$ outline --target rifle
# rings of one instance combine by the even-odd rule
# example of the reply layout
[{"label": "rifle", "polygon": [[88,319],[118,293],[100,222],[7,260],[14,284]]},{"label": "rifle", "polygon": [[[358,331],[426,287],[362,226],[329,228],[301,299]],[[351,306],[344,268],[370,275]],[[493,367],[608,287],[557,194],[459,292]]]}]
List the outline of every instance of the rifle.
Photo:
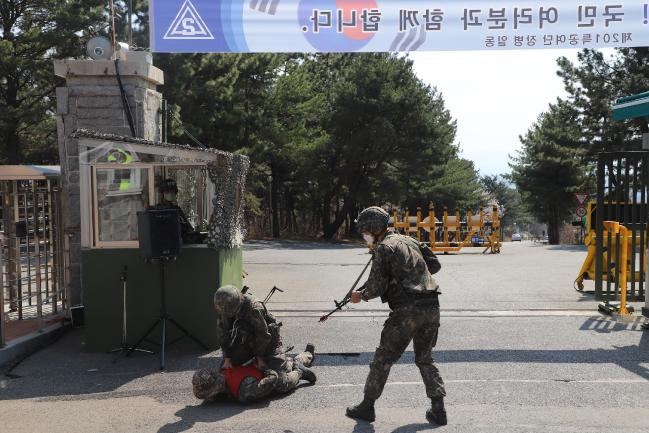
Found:
[{"label": "rifle", "polygon": [[[319,322],[324,322],[333,314],[337,311],[341,310],[345,305],[351,301],[351,295],[355,290],[358,283],[364,274],[371,263],[373,259],[373,254],[372,256],[363,269],[361,273],[356,280],[351,288],[347,293],[344,298],[340,301],[333,300],[336,308],[324,315],[320,317]],[[357,289],[360,291],[366,286],[364,285]]]},{"label": "rifle", "polygon": [[[283,293],[285,291],[275,286],[269,291],[269,292],[263,301],[261,301],[261,304],[265,307],[267,303],[276,291],[282,292]],[[247,292],[251,289],[247,286],[244,286],[241,290],[242,295],[243,294],[247,294]]]},{"label": "rifle", "polygon": [[283,293],[285,291],[276,287],[275,285],[269,292],[266,297],[261,303],[265,306],[266,306],[266,304],[270,299],[276,291],[278,291]]}]

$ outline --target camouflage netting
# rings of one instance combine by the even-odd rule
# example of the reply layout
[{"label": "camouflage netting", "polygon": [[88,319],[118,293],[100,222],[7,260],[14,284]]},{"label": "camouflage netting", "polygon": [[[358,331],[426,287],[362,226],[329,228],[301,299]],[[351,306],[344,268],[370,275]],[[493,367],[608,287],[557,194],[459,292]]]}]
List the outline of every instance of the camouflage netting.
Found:
[{"label": "camouflage netting", "polygon": [[249,159],[245,156],[234,154],[221,154],[217,161],[208,163],[208,171],[209,177],[214,186],[214,195],[212,199],[213,210],[208,227],[208,246],[215,248],[233,248],[241,246],[245,237],[244,204],[243,198],[247,173],[249,168]]}]

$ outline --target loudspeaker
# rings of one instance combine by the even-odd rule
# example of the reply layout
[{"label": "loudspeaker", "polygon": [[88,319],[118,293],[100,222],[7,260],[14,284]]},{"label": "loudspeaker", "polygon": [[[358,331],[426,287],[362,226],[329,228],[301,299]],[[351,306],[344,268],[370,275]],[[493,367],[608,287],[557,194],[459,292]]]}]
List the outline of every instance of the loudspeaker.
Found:
[{"label": "loudspeaker", "polygon": [[145,211],[137,212],[138,224],[139,249],[144,258],[151,259],[169,257],[174,257],[179,255],[182,243],[181,234],[180,216],[177,209],[163,209],[157,210],[149,209]]},{"label": "loudspeaker", "polygon": [[82,305],[78,305],[70,308],[70,313],[71,317],[72,325],[75,328],[84,326],[84,315],[85,307]]}]

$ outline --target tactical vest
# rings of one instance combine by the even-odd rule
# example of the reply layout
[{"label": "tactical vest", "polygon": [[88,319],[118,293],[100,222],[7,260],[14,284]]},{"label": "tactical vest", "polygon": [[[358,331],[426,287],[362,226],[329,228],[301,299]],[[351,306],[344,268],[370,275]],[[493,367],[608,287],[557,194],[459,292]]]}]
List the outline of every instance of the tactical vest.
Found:
[{"label": "tactical vest", "polygon": [[[382,302],[387,303],[392,311],[401,308],[409,306],[432,308],[439,308],[439,301],[438,299],[439,291],[429,291],[419,292],[405,289],[401,286],[397,287],[393,287],[388,292],[381,296]],[[435,255],[431,253],[432,257],[426,257],[418,242],[411,238],[406,236],[400,236],[398,240],[404,243],[418,254],[422,258],[426,265],[427,270],[432,274],[433,269],[436,273],[441,267]]]},{"label": "tactical vest", "polygon": [[[229,352],[232,362],[236,365],[240,365],[247,362],[254,357],[254,345],[255,341],[253,328],[246,320],[236,320],[233,326],[238,329],[232,330],[235,336],[230,342]],[[281,341],[279,329],[282,324],[275,319],[262,303],[264,318],[271,336],[271,340],[266,351],[266,355],[272,355],[279,346],[281,346]],[[254,299],[246,295],[243,308],[252,309]]]}]

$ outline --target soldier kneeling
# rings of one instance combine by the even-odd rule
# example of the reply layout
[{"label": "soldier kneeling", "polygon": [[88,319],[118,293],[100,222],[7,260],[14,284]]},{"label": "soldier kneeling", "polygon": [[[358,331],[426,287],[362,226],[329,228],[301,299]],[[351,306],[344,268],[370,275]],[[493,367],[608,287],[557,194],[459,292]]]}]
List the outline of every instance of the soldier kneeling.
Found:
[{"label": "soldier kneeling", "polygon": [[249,294],[244,294],[234,286],[229,285],[219,288],[214,294],[214,306],[217,313],[217,339],[223,353],[223,369],[229,369],[247,364],[250,360],[259,371],[271,370],[278,374],[274,388],[276,392],[283,393],[288,392],[294,389],[302,378],[312,383],[316,383],[316,374],[302,362],[303,358],[299,356],[293,361],[287,359],[279,331],[281,325],[267,310],[265,305]]}]

